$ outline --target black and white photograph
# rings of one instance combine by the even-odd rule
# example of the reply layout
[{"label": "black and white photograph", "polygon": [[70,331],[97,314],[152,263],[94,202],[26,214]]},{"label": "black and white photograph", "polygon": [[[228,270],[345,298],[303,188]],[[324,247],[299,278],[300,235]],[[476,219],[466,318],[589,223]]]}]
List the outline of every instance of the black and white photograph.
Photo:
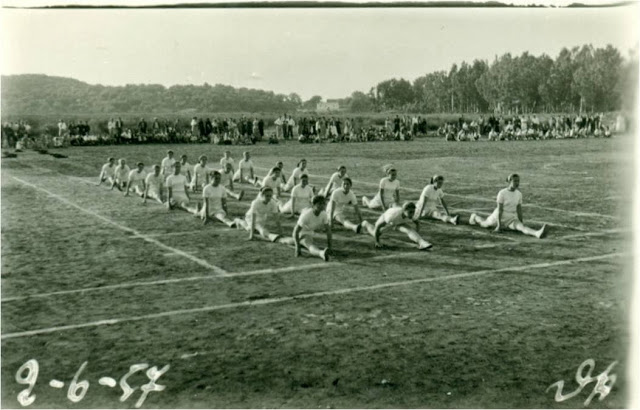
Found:
[{"label": "black and white photograph", "polygon": [[495,2],[260,2],[4,0],[0,11],[1,131],[1,408],[291,408],[312,409],[371,408],[640,408],[639,301],[635,243],[638,223],[638,103],[640,2],[567,1]]}]

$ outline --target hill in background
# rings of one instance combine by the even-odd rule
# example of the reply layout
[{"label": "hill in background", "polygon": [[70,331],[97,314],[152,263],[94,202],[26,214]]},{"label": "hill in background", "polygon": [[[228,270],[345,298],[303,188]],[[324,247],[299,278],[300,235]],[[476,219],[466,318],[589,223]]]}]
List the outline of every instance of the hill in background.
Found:
[{"label": "hill in background", "polygon": [[91,85],[74,79],[36,74],[2,76],[2,111],[4,115],[49,114],[118,113],[169,113],[198,111],[203,112],[286,112],[295,110],[299,105],[300,101],[296,94],[288,96],[268,91],[234,87],[223,85],[178,85],[167,88],[161,85],[137,85],[115,86]]}]

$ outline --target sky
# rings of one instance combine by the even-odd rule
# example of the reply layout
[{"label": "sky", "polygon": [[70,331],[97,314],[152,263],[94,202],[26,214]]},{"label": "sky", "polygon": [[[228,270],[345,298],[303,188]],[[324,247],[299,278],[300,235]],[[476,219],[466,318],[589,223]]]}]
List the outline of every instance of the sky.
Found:
[{"label": "sky", "polygon": [[547,54],[554,58],[561,49],[590,43],[597,47],[613,44],[626,56],[638,42],[638,3],[623,7],[568,9],[558,8],[466,8],[356,9],[274,9],[54,10],[2,9],[0,51],[2,74],[38,73],[74,78],[92,84],[114,85],[137,84],[218,84],[261,89],[287,94],[296,92],[305,100],[317,94],[327,99],[346,97],[356,90],[366,92],[380,81],[392,78],[403,78],[412,81],[419,76],[438,70],[448,70],[452,64],[477,59],[490,60],[505,53],[520,54],[526,51],[534,55]]}]

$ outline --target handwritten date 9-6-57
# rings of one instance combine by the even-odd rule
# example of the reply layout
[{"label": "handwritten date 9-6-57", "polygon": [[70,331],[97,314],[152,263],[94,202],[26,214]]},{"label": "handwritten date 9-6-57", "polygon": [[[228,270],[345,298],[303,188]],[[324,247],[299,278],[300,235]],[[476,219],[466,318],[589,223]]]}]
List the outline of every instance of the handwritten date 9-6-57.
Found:
[{"label": "handwritten date 9-6-57", "polygon": [[[128,381],[129,377],[140,371],[146,370],[146,375],[149,382],[139,387],[142,393],[135,405],[136,408],[141,407],[150,392],[157,392],[162,391],[167,387],[156,383],[161,376],[169,370],[170,366],[166,365],[160,369],[155,366],[149,368],[149,364],[141,363],[130,366],[129,372],[120,378],[119,383],[114,379],[110,377],[101,377],[98,382],[101,386],[112,388],[119,384],[122,391],[120,401],[124,402],[134,393],[137,388],[129,385]],[[39,374],[39,364],[35,359],[31,359],[22,365],[16,373],[15,380],[20,384],[29,386],[20,392],[17,397],[18,402],[23,406],[29,406],[35,402],[36,395],[33,391]],[[89,381],[85,380],[78,381],[82,372],[86,367],[88,362],[84,361],[69,384],[67,391],[67,398],[74,403],[78,403],[85,397],[90,385]],[[64,388],[65,382],[53,379],[49,381],[49,386],[53,388],[60,389]]]}]

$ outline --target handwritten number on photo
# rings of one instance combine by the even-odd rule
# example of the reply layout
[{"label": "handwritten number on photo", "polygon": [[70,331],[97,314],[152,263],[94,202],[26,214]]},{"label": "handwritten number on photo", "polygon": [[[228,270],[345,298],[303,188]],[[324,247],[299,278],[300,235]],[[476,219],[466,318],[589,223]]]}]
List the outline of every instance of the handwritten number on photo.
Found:
[{"label": "handwritten number on photo", "polygon": [[[139,387],[141,395],[135,404],[135,408],[140,408],[148,396],[152,392],[159,392],[165,390],[166,386],[162,385],[156,383],[161,376],[169,370],[170,365],[166,365],[160,369],[156,366],[149,368],[149,364],[143,363],[130,366],[129,372],[120,379],[119,385],[123,392],[120,398],[121,403],[125,401],[139,388],[131,387],[128,383],[129,377],[138,372],[145,370],[149,382]],[[29,386],[18,393],[17,399],[21,406],[25,407],[35,403],[36,395],[32,392],[36,384],[39,372],[39,364],[35,359],[31,359],[22,365],[18,370],[15,376],[17,383]],[[75,374],[69,385],[67,393],[67,397],[71,402],[76,403],[80,402],[85,396],[89,388],[90,384],[88,380],[77,381],[88,364],[85,360]],[[115,387],[115,380],[107,377],[100,378],[99,384],[108,387]],[[56,380],[52,380],[49,384],[52,387],[60,388],[65,384]]]},{"label": "handwritten number on photo", "polygon": [[[31,359],[22,365],[16,373],[16,383],[28,385],[29,387],[19,393],[17,398],[19,403],[23,406],[29,406],[37,399],[35,394],[31,394],[37,379],[39,371],[39,367],[38,363],[35,359]],[[22,375],[25,371],[27,371],[26,377]]]},{"label": "handwritten number on photo", "polygon": [[68,392],[67,396],[70,401],[77,403],[81,401],[84,397],[89,387],[89,383],[86,379],[79,382],[77,382],[79,376],[87,365],[88,363],[86,360],[81,366],[74,376],[69,386]]},{"label": "handwritten number on photo", "polygon": [[[596,377],[592,377],[592,373],[595,367],[595,360],[589,359],[583,362],[576,371],[575,381],[579,384],[578,388],[572,392],[565,395],[562,394],[564,383],[563,379],[554,383],[547,388],[547,392],[556,386],[555,401],[560,402],[568,400],[580,394],[584,387],[595,381],[596,383],[593,390],[584,403],[585,407],[589,405],[596,394],[601,402],[611,391],[617,379],[616,374],[609,374],[612,369],[619,362],[615,361],[610,364],[605,371],[601,373]],[[585,367],[589,368],[583,377]]]}]

